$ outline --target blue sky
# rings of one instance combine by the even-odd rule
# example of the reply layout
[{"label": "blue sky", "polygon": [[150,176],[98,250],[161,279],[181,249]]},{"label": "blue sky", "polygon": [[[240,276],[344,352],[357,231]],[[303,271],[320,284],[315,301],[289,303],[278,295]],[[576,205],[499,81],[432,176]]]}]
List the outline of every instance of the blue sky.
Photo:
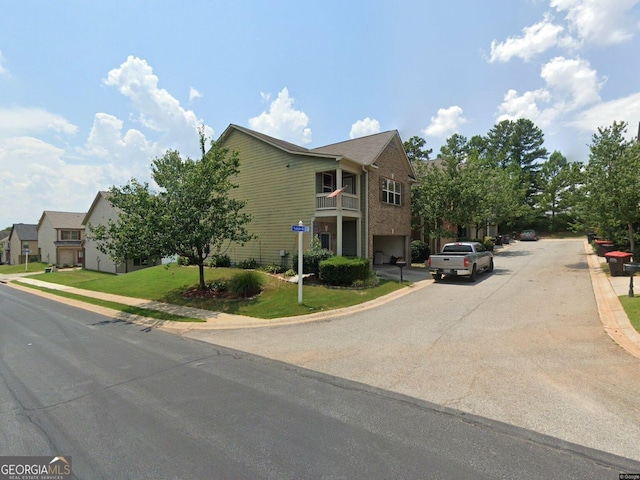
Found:
[{"label": "blue sky", "polygon": [[210,136],[218,137],[231,122],[311,148],[396,128],[404,140],[418,134],[436,153],[450,134],[483,135],[501,119],[529,118],[544,131],[548,151],[559,150],[573,161],[587,161],[590,138],[597,128],[621,119],[629,123],[629,135],[636,135],[640,118],[639,56],[640,0],[423,0],[225,1],[101,0],[25,1],[4,3],[0,24],[0,228],[16,223],[36,223],[44,210],[86,212],[98,191],[125,184],[132,176],[148,182],[150,162],[171,147],[194,157],[198,152],[196,126],[204,123]]}]

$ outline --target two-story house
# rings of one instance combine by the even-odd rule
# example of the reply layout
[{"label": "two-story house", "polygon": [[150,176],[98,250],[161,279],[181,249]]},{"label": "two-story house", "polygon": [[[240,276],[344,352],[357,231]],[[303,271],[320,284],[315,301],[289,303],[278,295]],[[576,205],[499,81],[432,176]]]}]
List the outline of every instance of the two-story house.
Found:
[{"label": "two-story house", "polygon": [[413,168],[405,153],[399,134],[394,130],[313,149],[304,148],[237,125],[230,125],[219,138],[223,146],[239,153],[241,173],[233,180],[239,186],[230,193],[235,197],[247,202],[244,211],[252,215],[252,221],[247,228],[258,237],[242,246],[232,244],[226,252],[235,262],[252,258],[263,264],[291,264],[292,254],[297,250],[297,235],[291,227],[301,221],[311,232],[305,240],[305,248],[309,247],[312,236],[318,236],[323,246],[338,255],[369,258],[373,263],[386,263],[394,257],[410,258],[411,217],[410,194],[411,185],[416,181]]},{"label": "two-story house", "polygon": [[9,263],[14,265],[27,263],[27,258],[29,262],[39,261],[39,254],[37,230],[37,225],[33,224],[29,224],[17,223],[12,226],[9,236],[7,258],[9,259]]},{"label": "two-story house", "polygon": [[10,230],[2,230],[0,233],[0,264],[10,263],[9,262],[8,254],[9,250],[9,238]]},{"label": "two-story house", "polygon": [[84,237],[84,227],[81,223],[86,213],[81,213],[50,211],[44,211],[37,225],[38,243],[40,250],[40,258],[42,262],[55,265],[59,267],[70,266],[81,266],[83,262],[83,252],[82,241]]},{"label": "two-story house", "polygon": [[[91,238],[87,231],[83,240],[84,254],[84,269],[117,274],[125,273],[160,264],[161,260],[142,258],[131,258],[121,263],[117,263],[108,256],[100,251],[97,242]],[[106,191],[99,191],[88,211],[81,220],[82,227],[89,230],[90,226],[104,225],[108,225],[109,221],[117,222],[119,215],[118,211],[109,201],[109,197],[110,193]]]}]

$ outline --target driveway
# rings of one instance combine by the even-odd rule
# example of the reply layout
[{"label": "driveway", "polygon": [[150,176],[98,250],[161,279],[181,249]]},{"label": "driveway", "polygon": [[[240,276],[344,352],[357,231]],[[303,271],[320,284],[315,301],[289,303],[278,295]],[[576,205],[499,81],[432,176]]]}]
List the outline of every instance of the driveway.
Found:
[{"label": "driveway", "polygon": [[640,411],[637,407],[640,396],[640,360],[628,354],[608,337],[599,320],[582,239],[576,240],[548,240],[510,245],[497,255],[493,274],[481,274],[476,284],[460,279],[428,285],[380,307],[321,322],[271,328],[188,332],[187,336],[294,364],[314,370],[383,388],[536,431],[585,446],[640,460]]}]

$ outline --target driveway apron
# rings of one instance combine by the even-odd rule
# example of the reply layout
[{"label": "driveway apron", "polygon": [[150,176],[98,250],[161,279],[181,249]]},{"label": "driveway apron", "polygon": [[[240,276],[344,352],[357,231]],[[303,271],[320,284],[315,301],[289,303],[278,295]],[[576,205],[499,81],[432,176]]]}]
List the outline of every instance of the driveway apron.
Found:
[{"label": "driveway apron", "polygon": [[431,285],[376,308],[321,322],[271,328],[188,332],[187,336],[294,364],[325,373],[376,386],[529,429],[589,447],[640,460],[640,360],[628,354],[610,339],[600,323],[582,240],[545,240],[513,244],[496,255],[494,273],[480,275],[476,283],[454,279]]}]

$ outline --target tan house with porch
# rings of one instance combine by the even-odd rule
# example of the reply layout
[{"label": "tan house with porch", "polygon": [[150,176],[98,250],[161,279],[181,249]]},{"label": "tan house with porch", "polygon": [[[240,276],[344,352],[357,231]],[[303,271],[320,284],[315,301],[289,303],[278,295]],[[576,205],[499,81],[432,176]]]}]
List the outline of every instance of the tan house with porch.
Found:
[{"label": "tan house with porch", "polygon": [[309,149],[236,125],[230,125],[219,138],[223,146],[239,153],[241,173],[233,180],[239,186],[230,193],[235,197],[247,202],[244,211],[254,217],[247,228],[258,237],[244,245],[231,245],[225,253],[235,262],[253,258],[261,264],[279,264],[290,266],[293,254],[297,251],[297,234],[291,228],[300,221],[311,230],[305,237],[305,249],[310,247],[312,236],[318,236],[322,246],[338,255],[364,257],[375,263],[387,263],[395,258],[410,259],[411,215],[411,186],[415,181],[415,173],[406,155],[398,132],[393,130],[313,149]]},{"label": "tan house with porch", "polygon": [[81,266],[83,262],[83,251],[82,242],[84,238],[84,228],[81,222],[86,213],[81,213],[50,211],[44,211],[37,225],[38,243],[40,250],[40,258],[42,262],[54,265],[58,267],[71,266]]}]

